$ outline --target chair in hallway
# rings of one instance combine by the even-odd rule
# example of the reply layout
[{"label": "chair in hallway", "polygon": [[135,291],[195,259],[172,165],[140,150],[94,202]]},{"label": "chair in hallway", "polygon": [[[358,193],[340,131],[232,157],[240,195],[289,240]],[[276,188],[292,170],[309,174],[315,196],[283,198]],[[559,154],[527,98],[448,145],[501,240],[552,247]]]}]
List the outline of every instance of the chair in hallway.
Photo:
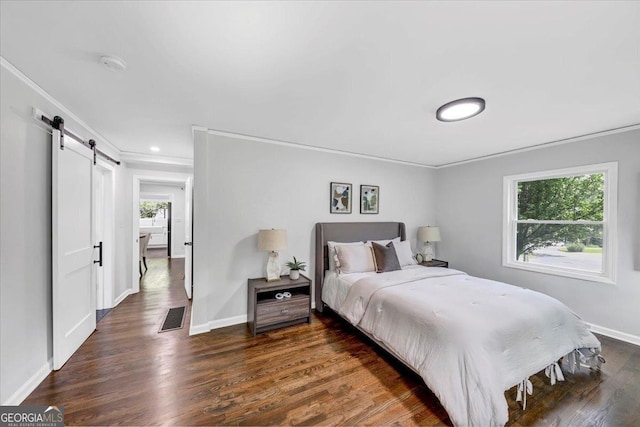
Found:
[{"label": "chair in hallway", "polygon": [[140,234],[139,241],[140,252],[139,253],[139,268],[140,276],[144,275],[143,274],[142,270],[142,266],[144,263],[145,270],[145,274],[148,269],[146,263],[147,249],[148,245],[151,235],[150,233],[143,233],[145,234]]}]

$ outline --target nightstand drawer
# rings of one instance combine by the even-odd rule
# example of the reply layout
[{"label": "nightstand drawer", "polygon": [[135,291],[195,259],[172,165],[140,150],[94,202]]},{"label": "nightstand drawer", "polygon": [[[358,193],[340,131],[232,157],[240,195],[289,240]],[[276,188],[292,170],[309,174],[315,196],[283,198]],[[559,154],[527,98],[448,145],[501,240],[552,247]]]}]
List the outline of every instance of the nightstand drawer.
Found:
[{"label": "nightstand drawer", "polygon": [[256,323],[258,327],[287,321],[300,318],[304,318],[310,316],[309,309],[309,304],[310,300],[308,295],[294,295],[290,300],[279,300],[264,302],[257,304]]}]

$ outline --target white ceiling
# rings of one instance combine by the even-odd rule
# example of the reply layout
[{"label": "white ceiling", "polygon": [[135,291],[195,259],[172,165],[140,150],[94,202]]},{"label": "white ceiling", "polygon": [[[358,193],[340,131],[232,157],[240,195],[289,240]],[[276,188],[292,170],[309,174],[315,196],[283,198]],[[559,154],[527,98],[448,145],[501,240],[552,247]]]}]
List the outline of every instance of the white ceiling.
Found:
[{"label": "white ceiling", "polygon": [[[158,145],[163,156],[192,157],[191,124],[228,132],[430,165],[440,165],[640,123],[640,2],[275,2],[16,2],[0,1],[0,53],[3,57],[123,151],[150,154],[149,146]],[[443,103],[466,96],[481,96],[488,102],[484,113],[467,121],[444,123],[435,120],[435,110]],[[125,73],[111,72],[98,63],[103,54],[120,55],[129,65]]]}]

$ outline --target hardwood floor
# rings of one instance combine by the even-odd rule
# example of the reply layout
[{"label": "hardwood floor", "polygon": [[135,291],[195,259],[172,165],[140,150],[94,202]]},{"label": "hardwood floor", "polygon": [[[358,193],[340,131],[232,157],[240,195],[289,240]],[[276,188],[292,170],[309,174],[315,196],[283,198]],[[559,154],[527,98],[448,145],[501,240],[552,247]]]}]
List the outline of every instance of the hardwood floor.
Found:
[{"label": "hardwood floor", "polygon": [[147,255],[146,257],[148,261],[148,259],[163,258],[167,258],[168,256],[168,251],[167,247],[162,247],[164,248],[148,248],[147,251]]},{"label": "hardwood floor", "polygon": [[[246,325],[237,325],[192,337],[188,337],[188,324],[181,330],[162,333],[157,332],[166,308],[183,305],[187,302],[182,286],[183,260],[152,259],[143,280],[141,292],[126,299],[100,322],[98,329],[60,371],[50,374],[23,404],[63,405],[65,410],[65,424],[72,425],[433,425],[451,424],[446,412],[418,375],[394,360],[334,314],[314,316],[311,324],[302,324],[252,337]],[[507,391],[511,425],[573,426],[596,425],[640,425],[640,348],[600,336],[607,361],[600,373],[586,371],[566,375],[566,380],[552,387],[544,375],[533,376],[534,394],[529,397],[526,412],[515,403],[515,390]]]}]

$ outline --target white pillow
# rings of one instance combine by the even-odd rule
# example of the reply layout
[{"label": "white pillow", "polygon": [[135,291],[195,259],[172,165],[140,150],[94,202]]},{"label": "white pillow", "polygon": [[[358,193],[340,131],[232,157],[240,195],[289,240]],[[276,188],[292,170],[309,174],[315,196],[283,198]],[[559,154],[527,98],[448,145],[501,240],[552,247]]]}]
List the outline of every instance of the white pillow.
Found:
[{"label": "white pillow", "polygon": [[337,270],[335,261],[336,253],[335,247],[338,245],[358,245],[363,246],[364,242],[360,241],[356,242],[341,242],[327,241],[328,249],[328,270],[333,271]]},{"label": "white pillow", "polygon": [[375,272],[376,268],[374,258],[372,247],[363,245],[337,245],[335,248],[338,260],[337,269],[340,274],[371,272]]},{"label": "white pillow", "polygon": [[367,241],[365,244],[368,246],[372,246],[373,241],[374,242],[382,246],[386,246],[391,242],[395,242],[393,243],[400,242],[400,237],[396,237],[396,238],[388,240],[381,240]]},{"label": "white pillow", "polygon": [[394,241],[393,245],[396,251],[396,254],[401,267],[418,264],[414,258],[410,244],[408,240],[398,242]]}]

